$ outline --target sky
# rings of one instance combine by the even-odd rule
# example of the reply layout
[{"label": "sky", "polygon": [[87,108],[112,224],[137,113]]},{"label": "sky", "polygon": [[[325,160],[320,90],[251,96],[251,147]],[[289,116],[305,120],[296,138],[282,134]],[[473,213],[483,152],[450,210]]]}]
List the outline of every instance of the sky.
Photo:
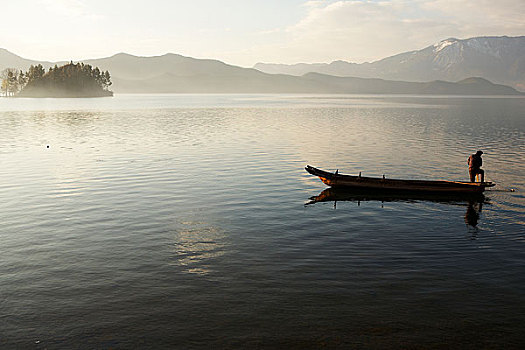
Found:
[{"label": "sky", "polygon": [[0,47],[26,58],[37,60],[59,61],[106,57],[121,52],[142,56],[162,55],[169,52],[197,58],[211,58],[249,68],[258,62],[274,63],[327,62],[342,60],[359,63],[373,61],[399,53],[423,48],[447,38],[467,38],[477,36],[525,36],[525,0],[266,0],[19,0],[2,2],[2,17],[0,21]]}]

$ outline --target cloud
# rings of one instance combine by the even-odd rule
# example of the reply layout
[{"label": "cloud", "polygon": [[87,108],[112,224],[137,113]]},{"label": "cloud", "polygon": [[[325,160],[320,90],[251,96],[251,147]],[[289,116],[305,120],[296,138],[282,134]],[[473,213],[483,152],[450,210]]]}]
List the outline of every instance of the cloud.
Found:
[{"label": "cloud", "polygon": [[89,17],[94,19],[102,17],[100,15],[96,15],[90,12],[87,5],[83,1],[79,0],[38,0],[45,10],[46,10],[57,15],[69,18]]},{"label": "cloud", "polygon": [[[230,3],[243,4],[237,12],[215,0],[189,1],[152,1],[157,7],[146,2],[118,0],[36,0],[40,6],[34,6],[35,0],[6,1],[3,7],[4,13],[23,13],[26,25],[19,26],[20,16],[4,16],[0,24],[3,34],[1,45],[31,58],[61,59],[71,57],[93,57],[126,50],[140,55],[159,54],[169,51],[192,56],[221,59],[229,63],[250,66],[259,61],[288,63],[307,62],[329,62],[340,59],[355,62],[372,61],[403,52],[420,49],[450,37],[464,38],[491,35],[525,35],[525,0],[307,0],[252,2],[236,0]],[[202,10],[203,3],[207,3],[206,9]]]},{"label": "cloud", "polygon": [[485,0],[468,1],[464,0],[433,0],[422,3],[422,7],[431,11],[437,11],[448,18],[452,22],[466,35],[479,35],[480,32],[504,33],[510,35],[521,35],[525,34],[525,22],[524,18],[525,10],[525,1],[521,0],[497,0],[499,1]]},{"label": "cloud", "polygon": [[266,35],[280,33],[284,30],[281,28],[273,28],[271,29],[258,31],[257,34],[264,35]]},{"label": "cloud", "polygon": [[265,56],[286,57],[287,62],[309,62],[318,61],[325,62],[337,59],[342,59],[356,62],[371,61],[399,53],[423,48],[443,39],[451,37],[463,38],[488,35],[525,35],[525,22],[522,17],[525,12],[525,0],[504,0],[496,2],[492,0],[389,0],[372,1],[368,0],[340,0],[338,1],[308,1],[304,3],[306,14],[301,20],[285,29],[286,37],[277,45],[267,45],[259,48]]}]

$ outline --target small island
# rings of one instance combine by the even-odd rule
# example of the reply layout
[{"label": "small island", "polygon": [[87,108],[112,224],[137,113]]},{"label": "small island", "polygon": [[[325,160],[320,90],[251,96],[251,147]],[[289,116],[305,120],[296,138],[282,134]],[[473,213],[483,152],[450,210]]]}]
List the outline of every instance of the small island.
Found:
[{"label": "small island", "polygon": [[88,64],[71,62],[59,67],[56,65],[52,67],[46,73],[43,66],[39,64],[35,66],[31,65],[27,72],[19,71],[12,69],[6,69],[2,74],[2,92],[7,96],[17,97],[56,98],[108,97],[106,96],[113,96],[113,92],[108,89],[112,83],[109,71],[102,71],[97,67],[94,68]]}]

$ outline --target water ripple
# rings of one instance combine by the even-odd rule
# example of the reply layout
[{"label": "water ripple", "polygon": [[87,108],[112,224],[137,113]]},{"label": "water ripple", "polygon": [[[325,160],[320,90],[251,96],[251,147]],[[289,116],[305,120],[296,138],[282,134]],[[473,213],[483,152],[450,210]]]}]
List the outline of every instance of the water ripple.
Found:
[{"label": "water ripple", "polygon": [[[38,101],[28,101],[25,109],[18,102],[0,101],[0,215],[3,258],[0,262],[1,347],[84,348],[211,348],[281,348],[364,347],[434,347],[430,340],[451,336],[460,347],[491,347],[493,339],[501,339],[501,346],[518,344],[525,313],[522,290],[525,285],[524,225],[525,131],[524,99],[457,99],[348,96],[212,96],[136,96],[104,101],[96,108],[86,101],[63,101],[53,108]],[[342,200],[303,205],[325,187],[302,169],[306,163],[346,173],[405,178],[466,180],[466,157],[479,148],[485,150],[484,167],[489,178],[498,183],[497,191],[488,191],[486,203],[420,201]],[[493,332],[510,335],[504,340]]]}]

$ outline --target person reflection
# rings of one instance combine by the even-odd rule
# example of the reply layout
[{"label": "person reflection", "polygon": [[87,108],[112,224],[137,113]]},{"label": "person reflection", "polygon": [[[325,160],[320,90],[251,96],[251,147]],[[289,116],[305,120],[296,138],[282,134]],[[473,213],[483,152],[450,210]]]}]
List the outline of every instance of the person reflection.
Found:
[{"label": "person reflection", "polygon": [[477,231],[477,226],[481,211],[482,211],[482,202],[481,202],[470,200],[468,203],[467,209],[464,217],[467,227],[471,228]]}]

